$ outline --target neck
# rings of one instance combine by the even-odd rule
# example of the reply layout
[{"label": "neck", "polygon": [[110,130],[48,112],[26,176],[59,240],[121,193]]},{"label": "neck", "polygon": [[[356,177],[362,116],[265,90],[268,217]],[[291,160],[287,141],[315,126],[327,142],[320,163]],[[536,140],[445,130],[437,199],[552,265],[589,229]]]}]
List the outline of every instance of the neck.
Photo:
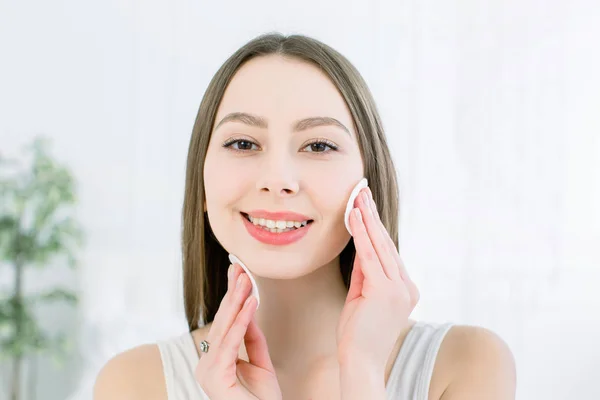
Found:
[{"label": "neck", "polygon": [[298,278],[285,280],[258,278],[257,283],[261,292],[261,304],[256,313],[256,321],[266,338],[271,359],[276,369],[290,372],[319,366],[337,359],[336,329],[347,294],[339,268],[339,259],[335,258],[332,262],[317,269],[311,273]]}]

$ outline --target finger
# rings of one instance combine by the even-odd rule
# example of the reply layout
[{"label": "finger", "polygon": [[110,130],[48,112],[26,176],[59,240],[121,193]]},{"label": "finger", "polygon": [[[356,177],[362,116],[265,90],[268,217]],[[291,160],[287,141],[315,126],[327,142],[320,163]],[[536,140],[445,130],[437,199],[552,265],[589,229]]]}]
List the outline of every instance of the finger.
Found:
[{"label": "finger", "polygon": [[275,371],[272,361],[269,354],[266,338],[256,322],[255,314],[253,314],[246,331],[244,338],[245,345],[249,360],[250,363],[266,370],[273,372]]},{"label": "finger", "polygon": [[382,232],[385,232],[384,237],[389,253],[391,254],[399,268],[401,278],[406,281],[410,279],[404,264],[400,256],[397,248],[390,236],[389,233],[381,220],[380,216],[375,203],[373,199],[372,193],[369,188],[369,192],[372,203],[374,213],[376,217],[376,220]]},{"label": "finger", "polygon": [[399,273],[402,280],[404,281],[414,306],[420,300],[420,292],[408,273],[404,263],[399,254],[399,251],[390,236],[380,217],[375,203],[370,188],[367,188],[369,192],[372,207],[376,218],[375,218],[384,234],[385,240],[390,253],[398,266]]},{"label": "finger", "polygon": [[345,303],[346,304],[354,300],[362,295],[362,290],[364,278],[359,256],[355,256],[350,282],[349,288]]},{"label": "finger", "polygon": [[363,221],[363,219],[360,208],[354,208],[351,213],[350,221],[356,250],[356,255],[360,260],[362,268],[362,272],[366,280],[368,280],[375,285],[387,278],[380,263],[376,252],[372,244]]},{"label": "finger", "polygon": [[[231,289],[226,294],[217,311],[208,335],[209,341],[215,348],[219,347],[223,339],[233,324],[243,305],[244,300],[247,298],[250,290],[251,289],[249,279],[244,272],[238,273],[234,270],[232,278],[228,285]],[[235,275],[238,279],[233,279]]]},{"label": "finger", "polygon": [[234,263],[232,264],[231,265],[231,276],[228,282],[228,292],[233,292],[235,288],[235,285],[240,274],[245,272],[238,263]]},{"label": "finger", "polygon": [[[377,220],[378,218],[372,210],[376,207],[372,204],[368,189],[360,193],[360,206],[364,216],[363,220],[373,247],[376,252],[385,275],[391,280],[399,280],[400,278],[399,268],[392,254],[391,255],[386,241],[384,235]],[[385,235],[389,236],[386,230]]]},{"label": "finger", "polygon": [[229,267],[228,272],[227,270],[228,286],[227,293],[229,293],[233,291],[234,279],[232,282],[232,278],[234,271],[235,267],[234,264],[230,264]]},{"label": "finger", "polygon": [[235,363],[237,359],[242,341],[247,331],[247,328],[257,308],[257,299],[253,296],[249,296],[244,303],[242,308],[236,317],[232,325],[223,339],[218,351],[224,356],[223,360],[229,365],[229,362]]}]

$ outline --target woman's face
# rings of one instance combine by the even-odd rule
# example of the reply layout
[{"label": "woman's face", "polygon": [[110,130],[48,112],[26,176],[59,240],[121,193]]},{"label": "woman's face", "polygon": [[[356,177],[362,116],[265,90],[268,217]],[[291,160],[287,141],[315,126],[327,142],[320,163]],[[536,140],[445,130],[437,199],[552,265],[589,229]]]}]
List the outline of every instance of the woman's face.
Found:
[{"label": "woman's face", "polygon": [[[204,180],[209,223],[217,239],[226,250],[240,258],[254,274],[267,278],[295,278],[311,272],[336,258],[351,238],[344,225],[344,214],[347,200],[354,186],[363,176],[363,165],[351,116],[343,99],[332,82],[317,67],[302,61],[275,56],[253,58],[239,69],[228,86],[218,110],[204,166]],[[269,221],[286,221],[303,223],[302,219],[313,220],[306,226],[282,233],[267,231],[262,225]],[[278,212],[298,213],[303,216],[269,215]],[[256,220],[248,221],[248,215]]]}]

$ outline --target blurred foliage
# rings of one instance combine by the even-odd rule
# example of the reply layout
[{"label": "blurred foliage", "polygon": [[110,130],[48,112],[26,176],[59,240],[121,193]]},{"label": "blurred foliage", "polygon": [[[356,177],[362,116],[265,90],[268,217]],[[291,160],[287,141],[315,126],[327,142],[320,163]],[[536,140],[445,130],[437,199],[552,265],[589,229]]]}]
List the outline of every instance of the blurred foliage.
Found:
[{"label": "blurred foliage", "polygon": [[[71,305],[77,305],[78,298],[76,294],[63,287],[46,288],[42,293],[25,293],[25,279],[33,271],[25,271],[65,265],[74,269],[78,263],[76,256],[83,243],[83,233],[73,215],[76,201],[74,180],[68,169],[55,161],[48,151],[49,140],[37,137],[26,149],[30,157],[23,168],[19,162],[0,156],[0,273],[4,276],[10,276],[12,281],[10,287],[2,287],[0,293],[0,359],[12,359],[18,370],[13,371],[16,382],[20,381],[20,361],[30,354],[43,353],[51,356],[59,364],[69,352],[69,342],[63,333],[51,335],[45,332],[36,321],[35,310],[42,304],[62,302]],[[13,388],[13,399],[18,398],[18,388]]]}]

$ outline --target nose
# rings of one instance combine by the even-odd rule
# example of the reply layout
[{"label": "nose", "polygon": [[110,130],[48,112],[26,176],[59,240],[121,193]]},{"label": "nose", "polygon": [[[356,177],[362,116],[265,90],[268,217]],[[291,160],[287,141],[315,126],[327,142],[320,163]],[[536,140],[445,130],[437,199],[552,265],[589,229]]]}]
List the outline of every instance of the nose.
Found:
[{"label": "nose", "polygon": [[271,154],[265,161],[261,169],[261,175],[257,182],[257,189],[261,192],[267,192],[279,197],[291,197],[298,193],[299,188],[299,184],[293,163],[286,155],[277,155]]}]

